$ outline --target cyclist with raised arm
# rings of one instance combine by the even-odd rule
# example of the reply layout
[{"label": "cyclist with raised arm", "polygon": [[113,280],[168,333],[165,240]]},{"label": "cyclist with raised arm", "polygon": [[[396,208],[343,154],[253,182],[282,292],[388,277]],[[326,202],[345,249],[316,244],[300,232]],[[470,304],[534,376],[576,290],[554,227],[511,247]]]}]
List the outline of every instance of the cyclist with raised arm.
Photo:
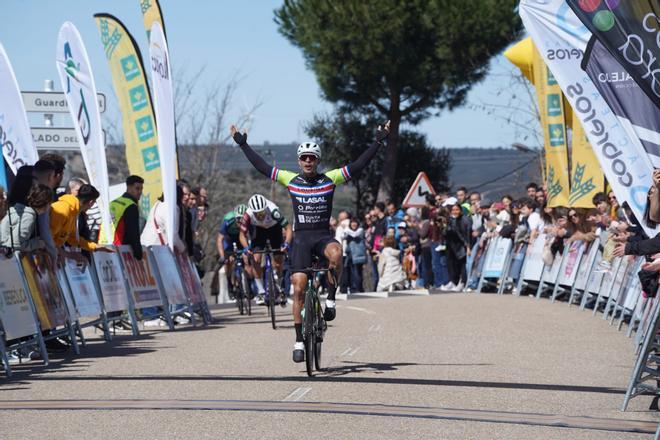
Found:
[{"label": "cyclist with raised arm", "polygon": [[227,258],[227,254],[233,252],[233,246],[235,242],[238,249],[243,249],[240,239],[240,223],[243,216],[246,212],[248,208],[246,204],[239,204],[231,211],[224,216],[218,234],[216,244],[220,260],[219,264],[225,266],[225,272],[228,283],[230,299],[234,300],[234,293],[231,287],[231,278],[233,271],[233,261]]},{"label": "cyclist with raised arm", "polygon": [[325,321],[331,321],[336,317],[335,300],[337,281],[341,277],[342,261],[342,245],[333,238],[329,228],[329,220],[332,212],[333,198],[335,187],[345,183],[364,169],[375,155],[389,134],[389,121],[383,126],[379,126],[376,135],[376,141],[353,162],[345,166],[320,174],[318,168],[321,158],[321,149],[316,143],[306,142],[299,145],[297,150],[298,164],[301,169],[301,173],[286,171],[270,165],[247,144],[247,133],[238,131],[233,124],[230,129],[233,139],[240,147],[248,159],[258,171],[287,188],[293,204],[294,232],[291,267],[294,290],[293,314],[296,337],[293,353],[293,362],[304,362],[304,350],[301,311],[304,305],[304,292],[308,278],[304,270],[310,268],[314,256],[325,258],[334,272],[329,278],[328,292],[324,314]]},{"label": "cyclist with raised arm", "polygon": [[[255,194],[248,200],[248,207],[241,220],[239,239],[243,248],[248,250],[252,258],[245,255],[246,270],[254,280],[258,290],[257,305],[265,304],[264,297],[265,291],[263,283],[263,271],[261,264],[263,254],[257,253],[251,254],[250,250],[264,250],[268,240],[272,249],[286,252],[290,247],[292,239],[292,228],[288,221],[281,213],[277,205],[259,194]],[[279,278],[281,280],[284,258],[284,254],[273,255],[272,263]]]}]

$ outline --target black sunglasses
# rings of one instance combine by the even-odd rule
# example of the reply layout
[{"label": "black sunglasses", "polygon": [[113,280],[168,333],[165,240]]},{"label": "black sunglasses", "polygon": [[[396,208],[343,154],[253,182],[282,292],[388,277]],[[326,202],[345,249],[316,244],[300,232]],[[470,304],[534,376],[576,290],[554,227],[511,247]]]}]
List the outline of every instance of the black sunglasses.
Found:
[{"label": "black sunglasses", "polygon": [[307,162],[309,161],[313,162],[313,161],[317,160],[317,157],[314,155],[309,154],[306,154],[299,156],[299,160],[303,162]]}]

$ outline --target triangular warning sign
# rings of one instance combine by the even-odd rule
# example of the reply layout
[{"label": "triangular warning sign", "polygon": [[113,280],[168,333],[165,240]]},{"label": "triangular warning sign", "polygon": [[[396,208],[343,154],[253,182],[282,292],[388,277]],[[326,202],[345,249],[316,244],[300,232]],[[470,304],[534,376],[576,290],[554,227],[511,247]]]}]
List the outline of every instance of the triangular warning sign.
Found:
[{"label": "triangular warning sign", "polygon": [[424,172],[420,172],[416,178],[412,186],[406,196],[403,203],[403,207],[407,208],[410,207],[421,207],[425,205],[427,194],[436,194],[432,186],[428,177]]}]

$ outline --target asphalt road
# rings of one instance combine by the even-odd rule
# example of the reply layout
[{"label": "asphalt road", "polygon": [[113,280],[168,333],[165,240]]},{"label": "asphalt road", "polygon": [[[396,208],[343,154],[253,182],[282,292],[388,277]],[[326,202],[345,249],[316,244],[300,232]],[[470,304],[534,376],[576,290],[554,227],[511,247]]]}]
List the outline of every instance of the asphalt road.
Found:
[{"label": "asphalt road", "polygon": [[606,439],[651,438],[660,417],[649,410],[650,396],[635,397],[626,413],[619,412],[634,360],[633,342],[604,321],[563,303],[507,296],[463,294],[423,296],[404,295],[387,298],[353,298],[339,303],[338,315],[325,337],[323,359],[326,370],[308,379],[303,364],[292,364],[291,352],[294,336],[288,307],[278,330],[272,330],[265,308],[258,308],[252,317],[242,317],[232,308],[214,310],[216,323],[203,329],[182,326],[173,332],[151,329],[137,338],[121,335],[108,344],[91,335],[80,356],[58,357],[47,368],[35,363],[15,367],[15,377],[0,381],[0,437],[4,439],[56,438],[320,438],[345,438]]}]

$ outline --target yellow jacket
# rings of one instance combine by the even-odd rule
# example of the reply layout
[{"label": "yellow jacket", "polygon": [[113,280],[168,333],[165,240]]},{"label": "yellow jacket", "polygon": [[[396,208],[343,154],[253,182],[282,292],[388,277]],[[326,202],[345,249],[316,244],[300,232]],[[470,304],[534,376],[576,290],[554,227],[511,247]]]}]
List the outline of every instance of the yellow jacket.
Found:
[{"label": "yellow jacket", "polygon": [[50,209],[50,221],[49,225],[52,236],[56,246],[60,247],[66,243],[72,246],[77,246],[84,250],[93,251],[96,249],[96,244],[88,241],[82,237],[77,233],[77,224],[80,211],[80,202],[78,198],[69,194],[65,194],[59,198],[57,202],[52,203]]}]

